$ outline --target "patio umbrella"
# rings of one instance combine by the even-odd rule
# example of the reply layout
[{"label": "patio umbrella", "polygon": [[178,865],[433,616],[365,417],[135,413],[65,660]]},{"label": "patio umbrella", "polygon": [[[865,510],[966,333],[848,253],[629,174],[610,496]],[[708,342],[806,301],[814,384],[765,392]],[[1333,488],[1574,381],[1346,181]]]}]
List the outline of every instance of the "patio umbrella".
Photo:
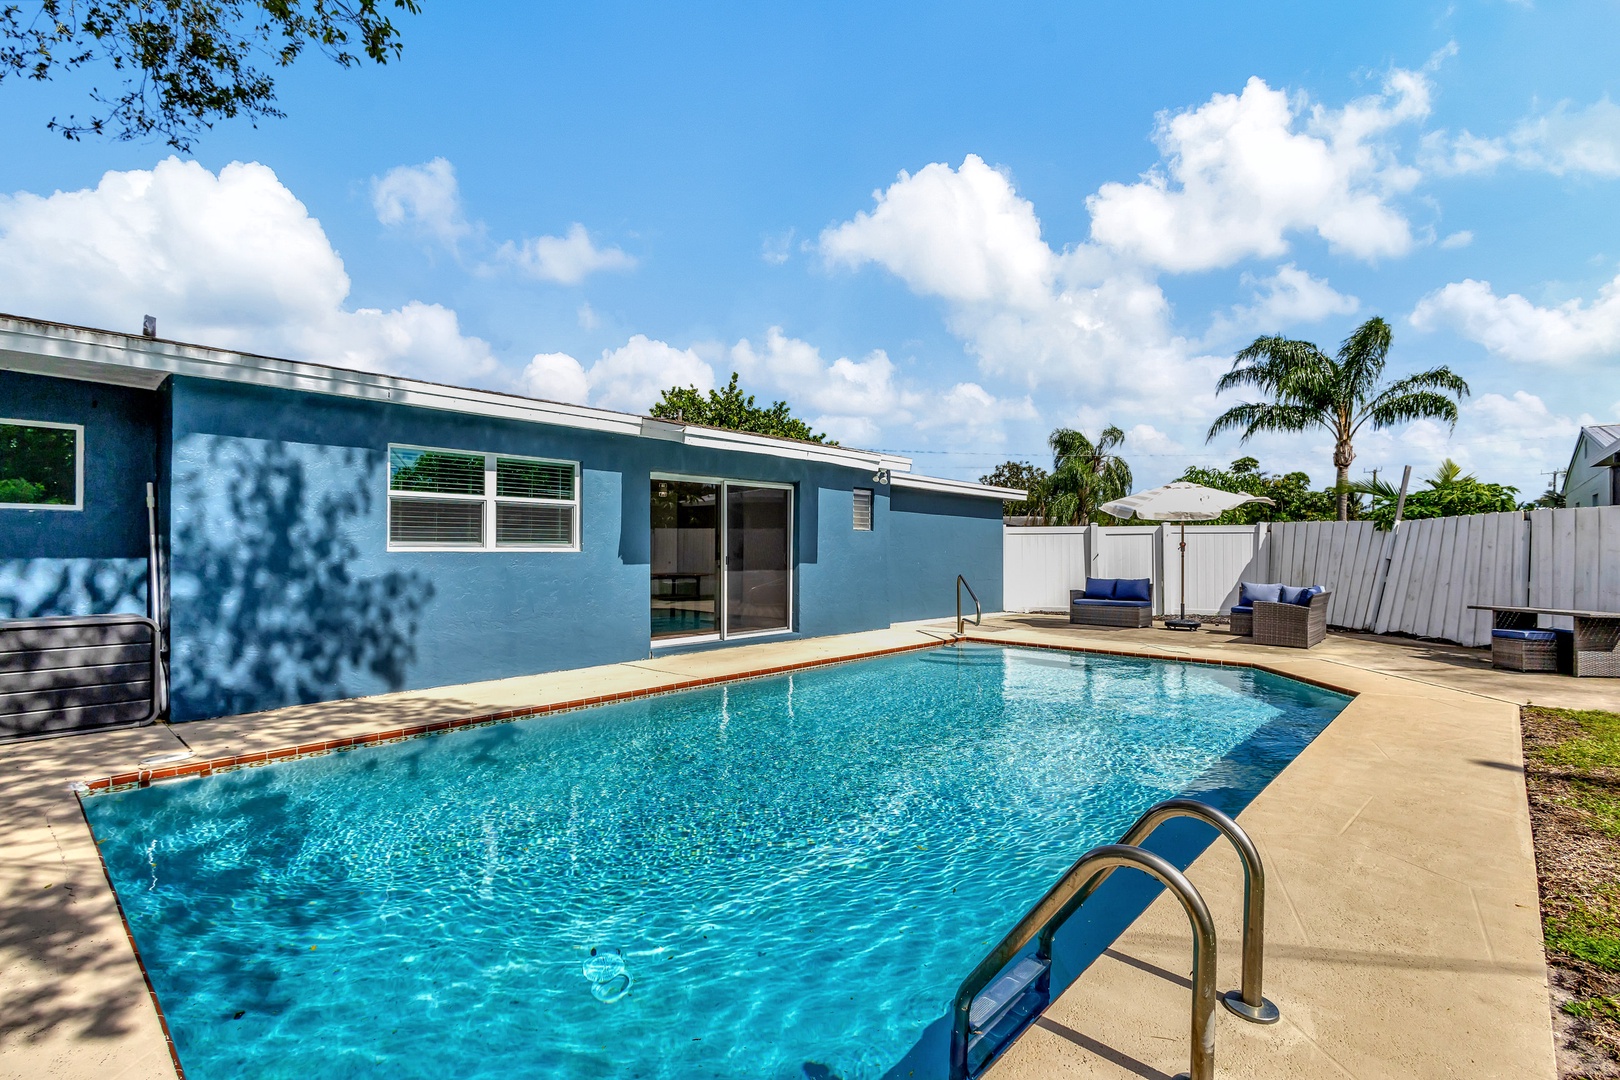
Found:
[{"label": "patio umbrella", "polygon": [[1224,491],[1186,482],[1176,482],[1104,504],[1099,510],[1115,517],[1180,522],[1181,588],[1179,620],[1166,620],[1166,626],[1175,629],[1196,630],[1201,624],[1196,620],[1187,620],[1185,606],[1185,565],[1186,555],[1185,522],[1213,520],[1234,507],[1254,503],[1274,504],[1268,498]]}]

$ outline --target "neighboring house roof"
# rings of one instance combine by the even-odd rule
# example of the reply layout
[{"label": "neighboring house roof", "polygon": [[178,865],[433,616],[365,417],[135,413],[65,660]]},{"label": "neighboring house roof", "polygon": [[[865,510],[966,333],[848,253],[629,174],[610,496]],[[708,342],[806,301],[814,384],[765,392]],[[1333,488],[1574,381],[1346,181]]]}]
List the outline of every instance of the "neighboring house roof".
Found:
[{"label": "neighboring house roof", "polygon": [[896,486],[1002,499],[1023,499],[1026,491],[910,474],[911,460],[900,455],[679,423],[621,412],[248,353],[0,314],[0,368],[100,383],[154,389],[172,374],[517,420],[674,442],[689,446],[745,452],[873,470],[887,470]]},{"label": "neighboring house roof", "polygon": [[1620,424],[1612,425],[1591,425],[1581,428],[1581,435],[1588,438],[1593,442],[1596,458],[1591,464],[1598,466],[1609,466],[1620,464]]}]

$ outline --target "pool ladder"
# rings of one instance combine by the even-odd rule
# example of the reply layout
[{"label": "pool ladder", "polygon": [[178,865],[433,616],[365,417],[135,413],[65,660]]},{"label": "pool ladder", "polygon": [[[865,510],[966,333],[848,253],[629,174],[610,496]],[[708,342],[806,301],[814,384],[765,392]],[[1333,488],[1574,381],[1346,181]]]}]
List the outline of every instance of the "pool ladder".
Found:
[{"label": "pool ladder", "polygon": [[974,607],[974,625],[979,627],[982,623],[982,609],[978,598],[963,576],[959,574],[956,580],[956,637],[964,637],[965,623],[962,607],[962,589],[966,589]]},{"label": "pool ladder", "polygon": [[[1193,982],[1189,1080],[1213,1080],[1216,934],[1204,899],[1183,873],[1162,857],[1139,846],[1162,824],[1174,818],[1192,818],[1211,824],[1235,846],[1245,875],[1242,988],[1221,995],[1221,1002],[1236,1016],[1265,1025],[1278,1021],[1278,1009],[1262,995],[1265,883],[1261,857],[1247,833],[1228,815],[1198,800],[1179,798],[1162,801],[1144,812],[1117,843],[1099,846],[1085,853],[962,982],[953,1002],[949,1077],[954,1080],[977,1076],[1049,1006],[1053,938],[1059,929],[1117,868],[1134,868],[1155,878],[1175,894],[1190,920],[1193,936]],[[1034,953],[1018,958],[1032,940],[1037,944]]]}]

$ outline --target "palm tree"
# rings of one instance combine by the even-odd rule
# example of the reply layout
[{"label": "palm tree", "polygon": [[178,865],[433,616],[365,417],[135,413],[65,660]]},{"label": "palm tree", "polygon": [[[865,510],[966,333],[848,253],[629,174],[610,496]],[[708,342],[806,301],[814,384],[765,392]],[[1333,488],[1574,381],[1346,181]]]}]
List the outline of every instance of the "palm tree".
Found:
[{"label": "palm tree", "polygon": [[1054,466],[1045,486],[1044,500],[1047,519],[1059,524],[1087,525],[1101,504],[1129,495],[1132,477],[1128,464],[1114,452],[1124,441],[1124,433],[1116,426],[1108,426],[1095,443],[1080,430],[1060,428],[1052,432],[1048,442],[1054,453]]},{"label": "palm tree", "polygon": [[1391,328],[1376,316],[1357,327],[1331,358],[1311,343],[1276,336],[1261,337],[1236,355],[1232,369],[1217,382],[1217,393],[1248,385],[1266,393],[1273,400],[1240,404],[1229,409],[1212,423],[1206,442],[1227,429],[1242,429],[1242,443],[1261,431],[1303,432],[1320,425],[1333,436],[1339,521],[1347,520],[1350,488],[1349,471],[1355,457],[1353,439],[1365,424],[1376,430],[1422,418],[1444,419],[1454,428],[1459,413],[1455,402],[1470,393],[1466,382],[1444,365],[1386,384],[1380,384],[1391,342]]}]

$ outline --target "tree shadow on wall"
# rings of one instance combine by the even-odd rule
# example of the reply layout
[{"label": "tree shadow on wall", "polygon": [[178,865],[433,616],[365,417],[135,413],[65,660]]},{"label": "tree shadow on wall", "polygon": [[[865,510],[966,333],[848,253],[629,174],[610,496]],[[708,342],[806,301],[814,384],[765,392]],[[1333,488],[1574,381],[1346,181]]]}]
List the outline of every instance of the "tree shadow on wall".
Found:
[{"label": "tree shadow on wall", "polygon": [[60,616],[117,613],[145,613],[147,565],[143,559],[24,559],[0,568],[0,619],[25,619]]},{"label": "tree shadow on wall", "polygon": [[434,594],[433,584],[418,573],[397,570],[366,575],[366,558],[355,536],[377,527],[381,520],[366,451],[351,448],[215,439],[184,477],[176,473],[177,504],[187,509],[177,516],[173,538],[174,694],[179,718],[224,715],[404,688],[422,615]]}]

